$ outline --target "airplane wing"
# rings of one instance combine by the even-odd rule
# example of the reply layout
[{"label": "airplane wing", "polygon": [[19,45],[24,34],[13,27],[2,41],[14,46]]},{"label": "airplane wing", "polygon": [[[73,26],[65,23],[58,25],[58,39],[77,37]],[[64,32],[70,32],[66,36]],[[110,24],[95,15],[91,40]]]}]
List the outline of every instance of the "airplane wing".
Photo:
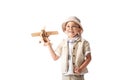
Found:
[{"label": "airplane wing", "polygon": [[58,31],[48,31],[46,32],[48,36],[50,35],[54,35],[58,34]]},{"label": "airplane wing", "polygon": [[32,33],[31,36],[34,37],[42,35],[41,34],[41,32],[34,32],[36,33]]},{"label": "airplane wing", "polygon": [[[55,35],[59,33],[56,31],[48,31],[45,33],[49,36],[50,35]],[[41,34],[41,32],[34,32],[36,33],[32,33],[31,36],[34,37],[42,35]]]}]

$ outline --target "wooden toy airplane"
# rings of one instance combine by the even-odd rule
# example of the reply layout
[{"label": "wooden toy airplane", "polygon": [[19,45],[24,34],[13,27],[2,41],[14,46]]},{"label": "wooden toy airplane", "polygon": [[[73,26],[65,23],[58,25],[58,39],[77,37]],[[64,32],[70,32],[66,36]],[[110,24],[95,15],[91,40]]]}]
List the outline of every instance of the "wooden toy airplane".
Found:
[{"label": "wooden toy airplane", "polygon": [[[47,38],[51,35],[55,35],[58,34],[58,31],[45,31],[45,29],[41,29],[41,31],[39,32],[32,33],[31,36],[34,37],[40,36],[43,41],[46,42],[47,42]],[[40,43],[42,42],[40,41],[39,41]]]}]

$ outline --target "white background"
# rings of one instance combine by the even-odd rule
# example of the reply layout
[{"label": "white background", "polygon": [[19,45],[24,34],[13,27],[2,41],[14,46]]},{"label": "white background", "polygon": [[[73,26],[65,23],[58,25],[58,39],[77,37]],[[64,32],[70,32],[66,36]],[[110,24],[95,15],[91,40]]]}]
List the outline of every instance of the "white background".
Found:
[{"label": "white background", "polygon": [[90,64],[88,65],[89,73],[85,75],[86,80],[120,80],[119,74],[120,70],[119,60],[120,60],[119,56],[120,52],[119,48],[120,44],[119,32],[120,22],[120,17],[119,0],[62,0],[9,0],[1,0],[0,3],[0,80],[48,80],[46,79],[53,80],[61,80],[60,63],[60,61],[53,61],[49,53],[48,52],[47,48],[38,43],[40,38],[38,37],[31,37],[31,33],[40,31],[41,27],[45,26],[47,31],[48,30],[55,30],[59,31],[59,35],[55,35],[50,37],[51,43],[52,41],[53,45],[54,49],[62,38],[64,34],[61,29],[61,25],[63,20],[67,17],[72,16],[76,16],[80,18],[84,29],[83,36],[86,39],[90,42],[92,54],[92,60]]}]

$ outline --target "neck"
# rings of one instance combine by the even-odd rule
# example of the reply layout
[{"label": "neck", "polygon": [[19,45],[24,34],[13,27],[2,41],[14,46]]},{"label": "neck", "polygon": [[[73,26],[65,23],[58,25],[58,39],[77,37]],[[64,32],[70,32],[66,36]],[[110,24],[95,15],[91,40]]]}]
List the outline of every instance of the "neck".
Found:
[{"label": "neck", "polygon": [[81,36],[77,34],[78,35],[76,35],[73,37],[68,37],[69,39],[73,39]]}]

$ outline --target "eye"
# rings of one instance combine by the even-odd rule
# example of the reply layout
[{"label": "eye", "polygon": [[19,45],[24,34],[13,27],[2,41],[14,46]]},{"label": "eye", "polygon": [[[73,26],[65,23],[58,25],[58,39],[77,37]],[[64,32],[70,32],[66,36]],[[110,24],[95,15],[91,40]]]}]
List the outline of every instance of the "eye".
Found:
[{"label": "eye", "polygon": [[69,28],[71,26],[65,26]]},{"label": "eye", "polygon": [[74,28],[79,28],[79,26],[71,26]]}]

